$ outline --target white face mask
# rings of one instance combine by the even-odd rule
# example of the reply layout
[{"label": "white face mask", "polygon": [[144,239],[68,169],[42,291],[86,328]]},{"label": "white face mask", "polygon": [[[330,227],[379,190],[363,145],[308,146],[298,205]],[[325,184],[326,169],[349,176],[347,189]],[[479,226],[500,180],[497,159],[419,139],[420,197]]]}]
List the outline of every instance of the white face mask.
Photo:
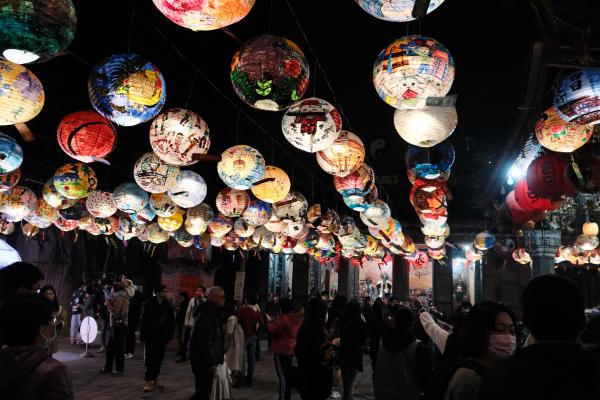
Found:
[{"label": "white face mask", "polygon": [[516,349],[516,338],[514,335],[500,334],[491,334],[489,340],[489,350],[499,358],[504,358],[508,357],[512,355]]}]

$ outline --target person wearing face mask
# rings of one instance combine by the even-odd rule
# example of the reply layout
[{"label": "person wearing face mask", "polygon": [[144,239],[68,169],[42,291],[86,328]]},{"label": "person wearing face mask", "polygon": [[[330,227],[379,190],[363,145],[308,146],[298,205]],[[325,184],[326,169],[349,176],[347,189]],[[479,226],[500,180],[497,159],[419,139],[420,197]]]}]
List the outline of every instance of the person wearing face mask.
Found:
[{"label": "person wearing face mask", "polygon": [[43,349],[49,347],[56,334],[55,321],[51,302],[39,294],[26,294],[14,296],[6,300],[0,309],[0,366],[0,392],[3,400],[15,400],[20,399],[73,400],[73,393],[70,373],[66,365],[54,359]]},{"label": "person wearing face mask", "polygon": [[516,348],[516,319],[513,313],[505,306],[497,302],[485,301],[475,305],[466,316],[459,333],[459,354],[461,358],[457,369],[450,380],[443,396],[443,400],[475,400],[479,398],[479,390],[482,377],[486,370],[493,366],[501,359],[511,356]]}]

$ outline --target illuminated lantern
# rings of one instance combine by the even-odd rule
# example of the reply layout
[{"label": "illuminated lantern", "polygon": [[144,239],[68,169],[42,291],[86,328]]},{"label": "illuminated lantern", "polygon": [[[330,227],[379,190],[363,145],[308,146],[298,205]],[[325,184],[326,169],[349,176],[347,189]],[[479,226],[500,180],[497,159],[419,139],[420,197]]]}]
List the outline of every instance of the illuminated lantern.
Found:
[{"label": "illuminated lantern", "polygon": [[563,120],[579,125],[596,124],[600,121],[600,87],[599,83],[600,77],[600,68],[587,68],[585,69],[576,71],[567,76],[562,82],[555,94],[554,101],[554,106]]},{"label": "illuminated lantern", "polygon": [[335,241],[334,237],[330,234],[326,233],[320,233],[318,241],[316,245],[316,248],[323,250],[327,250],[332,249],[335,245]]},{"label": "illuminated lantern", "polygon": [[375,186],[375,175],[373,169],[364,163],[362,166],[355,171],[344,177],[334,176],[334,185],[336,190],[344,197],[355,196],[364,197],[372,191]]},{"label": "illuminated lantern", "polygon": [[79,220],[85,216],[89,214],[86,208],[86,202],[84,199],[80,199],[77,203],[72,206],[71,207],[59,210],[60,216],[66,219],[71,220]]},{"label": "illuminated lantern", "polygon": [[325,149],[334,143],[339,136],[342,124],[342,120],[340,115],[333,105],[322,99],[313,97],[301,100],[291,105],[284,115],[282,121],[282,130],[285,138],[295,147],[301,150],[312,153]]},{"label": "illuminated lantern", "polygon": [[425,222],[421,228],[423,235],[428,236],[442,237],[446,238],[450,235],[450,230],[449,226],[445,223],[441,225],[438,225],[434,223],[429,222]]},{"label": "illuminated lantern", "polygon": [[252,236],[255,231],[256,228],[253,226],[248,224],[244,219],[240,218],[239,218],[234,222],[234,226],[233,228],[235,233],[239,236],[244,238]]},{"label": "illuminated lantern", "polygon": [[23,160],[23,154],[22,149],[18,143],[11,137],[7,135],[0,133],[0,173],[3,174],[9,173],[15,171],[21,164]]},{"label": "illuminated lantern", "polygon": [[438,248],[428,248],[428,254],[431,259],[438,260],[445,258],[446,254],[445,246]]},{"label": "illuminated lantern", "polygon": [[168,164],[161,160],[155,153],[150,152],[143,155],[136,163],[133,170],[134,179],[139,186],[146,191],[152,193],[162,193],[172,188],[176,183],[180,175],[180,170],[178,166]]},{"label": "illuminated lantern", "polygon": [[427,97],[443,97],[449,92],[454,78],[454,61],[449,51],[437,40],[423,36],[411,35],[396,40],[389,45],[378,55],[373,68],[373,82],[378,95],[387,103],[396,108],[421,108],[425,106]]},{"label": "illuminated lantern", "polygon": [[232,219],[226,216],[221,214],[217,214],[209,224],[208,227],[211,236],[222,237],[226,235],[231,231],[233,227],[233,223]]},{"label": "illuminated lantern", "polygon": [[[2,83],[2,94],[0,97],[0,125],[10,125],[27,122],[37,116],[43,107],[45,100],[45,94],[41,83],[35,75],[26,68],[22,66],[6,60],[0,60],[0,80]],[[6,31],[4,28],[2,37],[6,37]],[[5,5],[2,9],[9,7]]]},{"label": "illuminated lantern", "polygon": [[57,129],[57,140],[61,148],[66,154],[75,159],[82,162],[89,163],[95,161],[103,161],[114,149],[117,137],[117,132],[111,121],[99,114],[93,111],[80,111],[68,115],[62,119]]},{"label": "illuminated lantern", "polygon": [[267,230],[271,232],[278,233],[282,231],[284,227],[283,221],[276,216],[277,215],[272,215],[267,223],[264,224],[264,228]]},{"label": "illuminated lantern", "polygon": [[38,200],[38,204],[36,209],[34,213],[40,220],[51,223],[55,220],[59,218],[58,209],[49,205],[43,198]]},{"label": "illuminated lantern", "polygon": [[474,249],[472,244],[468,244],[467,249],[465,251],[465,257],[468,261],[472,262],[476,262],[481,260],[483,257],[483,253],[476,253]]},{"label": "illuminated lantern", "polygon": [[183,247],[189,247],[193,245],[194,241],[194,237],[184,229],[179,229],[174,233],[173,237],[178,244]]},{"label": "illuminated lantern", "polygon": [[43,188],[42,193],[44,200],[51,206],[57,208],[65,208],[69,207],[77,202],[77,199],[68,199],[61,195],[55,188],[53,178],[50,178],[45,184]]},{"label": "illuminated lantern", "polygon": [[308,250],[304,243],[302,241],[298,241],[294,247],[293,248],[293,252],[297,254],[306,254],[307,250]]},{"label": "illuminated lantern", "polygon": [[110,235],[114,233],[113,227],[112,227],[111,223],[112,221],[108,218],[95,218],[94,223],[95,226],[99,233],[99,234],[106,235]]},{"label": "illuminated lantern", "polygon": [[329,174],[343,177],[357,170],[363,163],[365,156],[365,148],[360,138],[352,132],[341,130],[339,135],[335,141],[328,147],[322,150],[317,152],[316,157],[318,164],[323,170]]},{"label": "illuminated lantern", "polygon": [[279,218],[296,220],[302,217],[306,214],[308,207],[308,203],[304,195],[297,191],[290,191],[287,195],[282,201],[275,203],[273,208],[275,213]]},{"label": "illuminated lantern", "polygon": [[157,221],[160,227],[164,230],[168,232],[173,232],[179,229],[183,224],[183,215],[179,213],[176,213],[169,217],[157,217]]},{"label": "illuminated lantern", "polygon": [[59,218],[52,223],[60,230],[63,231],[71,231],[77,228],[79,224],[79,220],[69,220],[62,217]]},{"label": "illuminated lantern", "polygon": [[15,226],[13,222],[7,221],[3,219],[0,219],[0,234],[5,235],[9,235],[13,233],[15,229]]},{"label": "illuminated lantern", "polygon": [[113,199],[115,204],[118,209],[126,213],[131,214],[137,213],[145,208],[149,201],[148,194],[136,184],[131,182],[126,182],[116,187],[113,192]]},{"label": "illuminated lantern", "polygon": [[10,218],[12,222],[16,222],[20,221],[25,217],[33,213],[37,207],[37,197],[31,190],[25,187],[16,186],[8,191],[0,193],[0,211]]},{"label": "illuminated lantern", "polygon": [[346,236],[352,234],[356,229],[356,224],[354,220],[351,216],[347,216],[340,219],[340,227],[337,234],[340,237]]},{"label": "illuminated lantern", "polygon": [[261,226],[267,223],[271,217],[272,213],[272,208],[270,204],[259,200],[253,200],[242,214],[242,218],[250,225],[255,226]]},{"label": "illuminated lantern", "polygon": [[600,143],[593,142],[577,150],[572,154],[573,162],[567,166],[565,173],[567,185],[565,192],[570,194],[574,187],[578,192],[592,194],[600,192]]},{"label": "illuminated lantern", "polygon": [[135,213],[129,214],[129,218],[134,222],[138,224],[148,224],[156,217],[156,213],[154,211],[148,203],[142,210],[140,210]]},{"label": "illuminated lantern", "polygon": [[208,227],[208,224],[195,223],[192,221],[188,219],[186,219],[184,223],[184,229],[190,234],[195,236],[200,235],[206,231]]},{"label": "illuminated lantern", "polygon": [[[447,140],[434,146],[427,148],[418,147],[413,145],[409,145],[405,154],[405,164],[407,169],[413,174],[415,179],[430,179],[447,180],[452,166],[455,159],[455,152],[453,147]],[[413,179],[410,183],[414,183]]]},{"label": "illuminated lantern", "polygon": [[445,209],[447,204],[445,191],[443,187],[439,185],[439,182],[424,180],[417,180],[411,189],[409,196],[411,203],[417,212],[422,213],[428,213],[426,212],[434,213],[442,209]]},{"label": "illuminated lantern", "polygon": [[200,0],[153,0],[154,4],[163,15],[173,22],[179,25],[194,31],[206,31],[224,28],[241,20],[249,13],[256,0],[215,0],[208,2]]},{"label": "illuminated lantern", "polygon": [[433,236],[426,236],[425,239],[425,244],[428,248],[433,249],[438,249],[445,245],[445,238],[441,237]]},{"label": "illuminated lantern", "polygon": [[514,191],[510,191],[505,200],[507,216],[508,216],[510,220],[516,223],[524,223],[530,221],[539,221],[543,218],[544,214],[540,212],[533,211],[527,210],[523,208],[516,202],[515,195]]},{"label": "illuminated lantern", "polygon": [[11,172],[3,174],[0,174],[0,193],[8,190],[15,186],[19,182],[21,175],[20,169],[17,169]]},{"label": "illuminated lantern", "polygon": [[232,60],[230,77],[235,91],[242,101],[253,107],[264,110],[277,111],[289,108],[292,103],[300,99],[304,94],[308,85],[309,77],[309,66],[302,50],[293,42],[285,38],[273,35],[262,35],[249,40],[243,44],[234,55]]},{"label": "illuminated lantern", "polygon": [[424,148],[431,147],[440,143],[445,140],[452,134],[456,127],[457,123],[457,112],[454,106],[449,107],[427,106],[420,109],[396,109],[394,116],[394,125],[401,138],[410,144]]},{"label": "illuminated lantern", "polygon": [[541,145],[550,150],[558,152],[570,153],[587,143],[592,135],[593,129],[589,126],[576,124],[567,122],[561,118],[553,107],[545,111],[536,123],[535,128],[536,137]]},{"label": "illuminated lantern", "polygon": [[158,224],[159,223],[154,223],[148,226],[148,239],[151,243],[158,244],[163,243],[167,241],[169,237],[169,233],[168,232],[163,230]]},{"label": "illuminated lantern", "polygon": [[186,215],[187,220],[191,223],[204,225],[208,225],[212,221],[214,217],[214,213],[211,207],[208,204],[202,203],[194,207],[188,209]]},{"label": "illuminated lantern", "polygon": [[524,209],[530,211],[537,211],[554,210],[560,207],[561,203],[560,201],[553,201],[552,199],[541,197],[529,189],[526,179],[521,179],[515,187],[514,192],[516,202]]},{"label": "illuminated lantern", "polygon": [[268,230],[263,227],[258,227],[252,236],[252,240],[260,246],[266,249],[271,249],[275,244],[276,238],[275,233]]},{"label": "illuminated lantern", "polygon": [[534,193],[542,197],[549,198],[569,192],[568,185],[565,181],[564,172],[567,165],[560,157],[552,154],[540,157],[532,161],[528,168],[526,177],[528,188]]},{"label": "illuminated lantern", "polygon": [[[122,240],[128,240],[132,238],[137,236],[144,225],[142,224],[137,224],[127,217],[120,217],[118,220],[118,226],[114,234],[118,234],[122,235]],[[79,227],[81,230],[81,223]]]},{"label": "illuminated lantern", "polygon": [[596,265],[600,265],[600,251],[596,250],[595,250],[590,253],[589,262],[592,264]]},{"label": "illuminated lantern", "polygon": [[592,237],[593,236],[597,236],[599,232],[599,228],[597,223],[593,222],[587,222],[583,224],[582,231],[584,235]]},{"label": "illuminated lantern", "polygon": [[265,161],[262,155],[255,149],[249,146],[243,145],[238,145],[229,148],[222,153],[221,158],[217,166],[217,171],[220,177],[226,185],[235,189],[242,190],[250,189],[252,185],[262,178],[265,172]]},{"label": "illuminated lantern", "polygon": [[78,228],[84,230],[88,231],[91,226],[95,227],[95,217],[93,217],[90,213],[86,213],[85,215],[81,217],[78,221]]},{"label": "illuminated lantern", "polygon": [[475,237],[473,244],[476,249],[483,251],[487,251],[493,247],[496,240],[495,236],[489,232],[485,231],[477,234]]},{"label": "illuminated lantern", "polygon": [[119,125],[124,126],[133,126],[147,121],[155,117],[160,111],[166,99],[166,91],[165,82],[162,75],[156,66],[143,57],[135,54],[118,54],[107,57],[94,66],[88,81],[88,92],[92,105],[100,114]]},{"label": "illuminated lantern", "polygon": [[[379,232],[378,232],[381,237],[381,241],[385,246],[390,247],[399,247],[403,244],[404,240],[404,236],[402,233],[402,226],[399,221],[392,218],[390,218],[387,223],[383,228],[379,228]],[[375,228],[369,228],[370,231]]]},{"label": "illuminated lantern", "polygon": [[180,179],[168,192],[169,195],[173,202],[179,206],[185,208],[193,207],[199,204],[205,199],[207,192],[207,188],[206,183],[200,175],[192,171],[186,170],[181,172]]},{"label": "illuminated lantern", "polygon": [[523,248],[518,248],[520,249],[515,250],[512,255],[514,260],[519,263],[522,264],[528,264],[531,262],[531,258],[527,251]]},{"label": "illuminated lantern", "polygon": [[155,213],[159,216],[166,217],[172,216],[177,210],[177,205],[175,204],[167,193],[153,193],[150,197],[150,206]]},{"label": "illuminated lantern", "polygon": [[599,244],[599,240],[597,236],[593,236],[579,235],[576,240],[575,244],[577,248],[581,251],[588,251],[593,250],[597,248]]},{"label": "illuminated lantern", "polygon": [[226,241],[225,237],[217,237],[211,236],[211,245],[215,247],[222,247]]},{"label": "illuminated lantern", "polygon": [[255,197],[268,203],[274,203],[283,200],[289,192],[291,185],[288,175],[280,168],[273,166],[267,166],[263,177],[252,186],[251,190]]},{"label": "illuminated lantern", "polygon": [[228,188],[225,188],[219,192],[216,198],[216,208],[223,214],[230,217],[239,217],[243,213],[250,203],[250,198],[247,191]]},{"label": "illuminated lantern", "polygon": [[354,196],[351,196],[347,197],[342,197],[343,200],[346,205],[351,209],[358,212],[362,212],[366,210],[369,206],[366,201],[366,197]]},{"label": "illuminated lantern", "polygon": [[53,179],[54,186],[59,194],[69,199],[75,199],[87,197],[89,192],[95,190],[98,182],[94,170],[87,165],[79,162],[65,164],[55,172]]},{"label": "illuminated lantern", "polygon": [[[412,14],[417,0],[354,0],[366,12],[375,17],[386,21],[397,22],[405,22],[414,20],[416,18]],[[439,7],[445,0],[432,0],[428,3],[427,14],[430,13]]]},{"label": "illuminated lantern", "polygon": [[429,223],[430,224],[435,224],[439,226],[444,225],[447,221],[448,213],[446,208],[443,207],[434,212],[430,210],[426,212],[417,212],[418,217],[423,224]]},{"label": "illuminated lantern", "polygon": [[149,135],[152,148],[158,157],[166,163],[181,166],[186,166],[194,164],[199,161],[198,155],[202,155],[207,153],[211,144],[209,133],[209,129],[206,123],[200,116],[193,112],[185,109],[171,109],[156,117],[151,124]]},{"label": "illuminated lantern", "polygon": [[105,191],[91,191],[86,200],[86,206],[88,211],[95,217],[106,218],[112,215],[117,212],[117,208],[114,202],[112,193]]}]

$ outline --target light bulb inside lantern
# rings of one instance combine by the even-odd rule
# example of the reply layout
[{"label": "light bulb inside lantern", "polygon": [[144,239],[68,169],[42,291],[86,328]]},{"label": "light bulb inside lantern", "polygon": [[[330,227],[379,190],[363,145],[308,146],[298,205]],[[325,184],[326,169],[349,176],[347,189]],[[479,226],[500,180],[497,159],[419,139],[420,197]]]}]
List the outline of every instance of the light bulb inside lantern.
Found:
[{"label": "light bulb inside lantern", "polygon": [[35,53],[24,50],[16,49],[6,49],[3,53],[3,57],[8,60],[17,64],[25,64],[33,62],[39,59],[39,55],[35,54]]}]

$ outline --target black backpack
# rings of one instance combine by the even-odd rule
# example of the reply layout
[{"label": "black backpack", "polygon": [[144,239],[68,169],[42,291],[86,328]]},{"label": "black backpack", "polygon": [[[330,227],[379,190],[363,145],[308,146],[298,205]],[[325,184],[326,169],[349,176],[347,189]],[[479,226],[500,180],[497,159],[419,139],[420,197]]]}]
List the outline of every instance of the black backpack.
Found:
[{"label": "black backpack", "polygon": [[456,371],[462,367],[471,369],[480,376],[484,375],[486,368],[474,360],[464,360],[460,358],[451,358],[443,361],[434,370],[429,384],[425,393],[425,400],[443,400],[447,387]]}]

